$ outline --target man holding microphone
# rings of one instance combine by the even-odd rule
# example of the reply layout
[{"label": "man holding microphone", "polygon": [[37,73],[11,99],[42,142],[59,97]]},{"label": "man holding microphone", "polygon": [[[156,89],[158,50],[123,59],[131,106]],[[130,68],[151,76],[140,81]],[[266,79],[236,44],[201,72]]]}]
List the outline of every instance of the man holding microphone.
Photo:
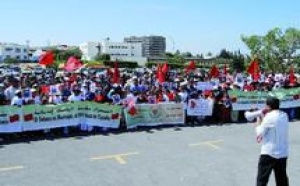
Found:
[{"label": "man holding microphone", "polygon": [[288,122],[288,118],[287,114],[279,109],[280,103],[279,99],[274,97],[268,97],[266,101],[266,107],[263,111],[247,112],[245,113],[246,119],[251,120],[257,116],[257,124],[256,128],[257,140],[261,145],[261,153],[258,165],[257,186],[267,186],[271,172],[274,171],[276,183],[277,186],[288,186],[289,184],[288,177],[286,172],[288,153],[288,129],[289,131]]}]

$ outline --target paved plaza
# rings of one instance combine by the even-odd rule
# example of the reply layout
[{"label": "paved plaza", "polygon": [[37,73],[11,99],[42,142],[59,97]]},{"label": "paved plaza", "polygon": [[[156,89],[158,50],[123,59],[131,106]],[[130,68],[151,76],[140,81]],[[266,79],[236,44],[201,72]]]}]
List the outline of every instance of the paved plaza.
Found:
[{"label": "paved plaza", "polygon": [[[79,135],[71,137],[44,139],[5,141],[0,145],[0,186],[7,186],[254,186],[255,182],[257,163],[259,155],[260,146],[256,143],[254,129],[252,124],[229,124],[220,126],[170,127],[147,128],[120,133],[116,132],[110,133],[101,133],[85,136]],[[291,186],[300,185],[300,122],[293,122],[290,127],[290,156],[288,164],[288,169]],[[270,185],[274,186],[274,176],[272,175]]]}]

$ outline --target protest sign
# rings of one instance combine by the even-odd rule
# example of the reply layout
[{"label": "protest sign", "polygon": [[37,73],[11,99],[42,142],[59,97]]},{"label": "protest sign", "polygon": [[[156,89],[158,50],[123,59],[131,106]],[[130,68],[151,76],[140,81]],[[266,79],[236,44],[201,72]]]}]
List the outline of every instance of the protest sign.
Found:
[{"label": "protest sign", "polygon": [[192,99],[188,101],[187,114],[189,116],[211,116],[213,111],[213,100],[209,99]]},{"label": "protest sign", "polygon": [[162,104],[145,104],[135,105],[136,107],[137,112],[133,115],[129,114],[125,109],[124,116],[125,114],[127,128],[133,128],[139,126],[155,126],[169,124],[184,124],[184,105],[180,103],[166,103]]},{"label": "protest sign", "polygon": [[213,89],[213,85],[209,82],[197,82],[197,86],[196,84],[197,90],[205,91],[206,90],[212,90]]}]

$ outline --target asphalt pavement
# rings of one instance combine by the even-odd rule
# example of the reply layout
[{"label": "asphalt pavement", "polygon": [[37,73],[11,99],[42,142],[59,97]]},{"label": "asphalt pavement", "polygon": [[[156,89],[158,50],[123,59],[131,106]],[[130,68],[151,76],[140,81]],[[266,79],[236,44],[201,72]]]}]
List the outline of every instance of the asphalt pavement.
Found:
[{"label": "asphalt pavement", "polygon": [[[99,132],[89,135],[76,135],[69,137],[51,137],[47,138],[17,137],[9,141],[5,139],[0,145],[0,186],[254,186],[257,170],[257,162],[259,157],[260,147],[256,142],[253,124],[225,124],[221,126],[196,126],[143,128],[126,132]],[[290,156],[288,162],[288,169],[291,186],[300,185],[300,122],[290,123]],[[269,185],[274,186],[274,178],[272,174]]]}]

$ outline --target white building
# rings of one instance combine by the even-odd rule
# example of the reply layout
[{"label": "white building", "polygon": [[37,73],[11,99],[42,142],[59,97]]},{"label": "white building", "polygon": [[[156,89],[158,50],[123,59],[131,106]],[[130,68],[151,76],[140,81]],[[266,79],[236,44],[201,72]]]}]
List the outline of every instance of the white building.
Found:
[{"label": "white building", "polygon": [[86,60],[89,61],[94,60],[94,59],[98,53],[99,51],[98,46],[101,45],[99,42],[87,42],[80,44],[79,47],[82,53],[82,60]]},{"label": "white building", "polygon": [[146,63],[147,59],[148,58],[143,57],[142,54],[142,47],[141,43],[134,43],[116,42],[112,42],[107,39],[101,42],[86,42],[80,45],[79,47],[83,54],[82,59],[85,60],[93,60],[100,51],[100,54],[109,54],[111,58],[111,60],[130,61],[135,61],[139,63],[140,65],[144,65]]},{"label": "white building", "polygon": [[29,59],[28,52],[28,46],[24,45],[22,45],[11,43],[0,43],[0,61],[4,61],[6,59],[12,59],[23,60],[27,60]]}]

